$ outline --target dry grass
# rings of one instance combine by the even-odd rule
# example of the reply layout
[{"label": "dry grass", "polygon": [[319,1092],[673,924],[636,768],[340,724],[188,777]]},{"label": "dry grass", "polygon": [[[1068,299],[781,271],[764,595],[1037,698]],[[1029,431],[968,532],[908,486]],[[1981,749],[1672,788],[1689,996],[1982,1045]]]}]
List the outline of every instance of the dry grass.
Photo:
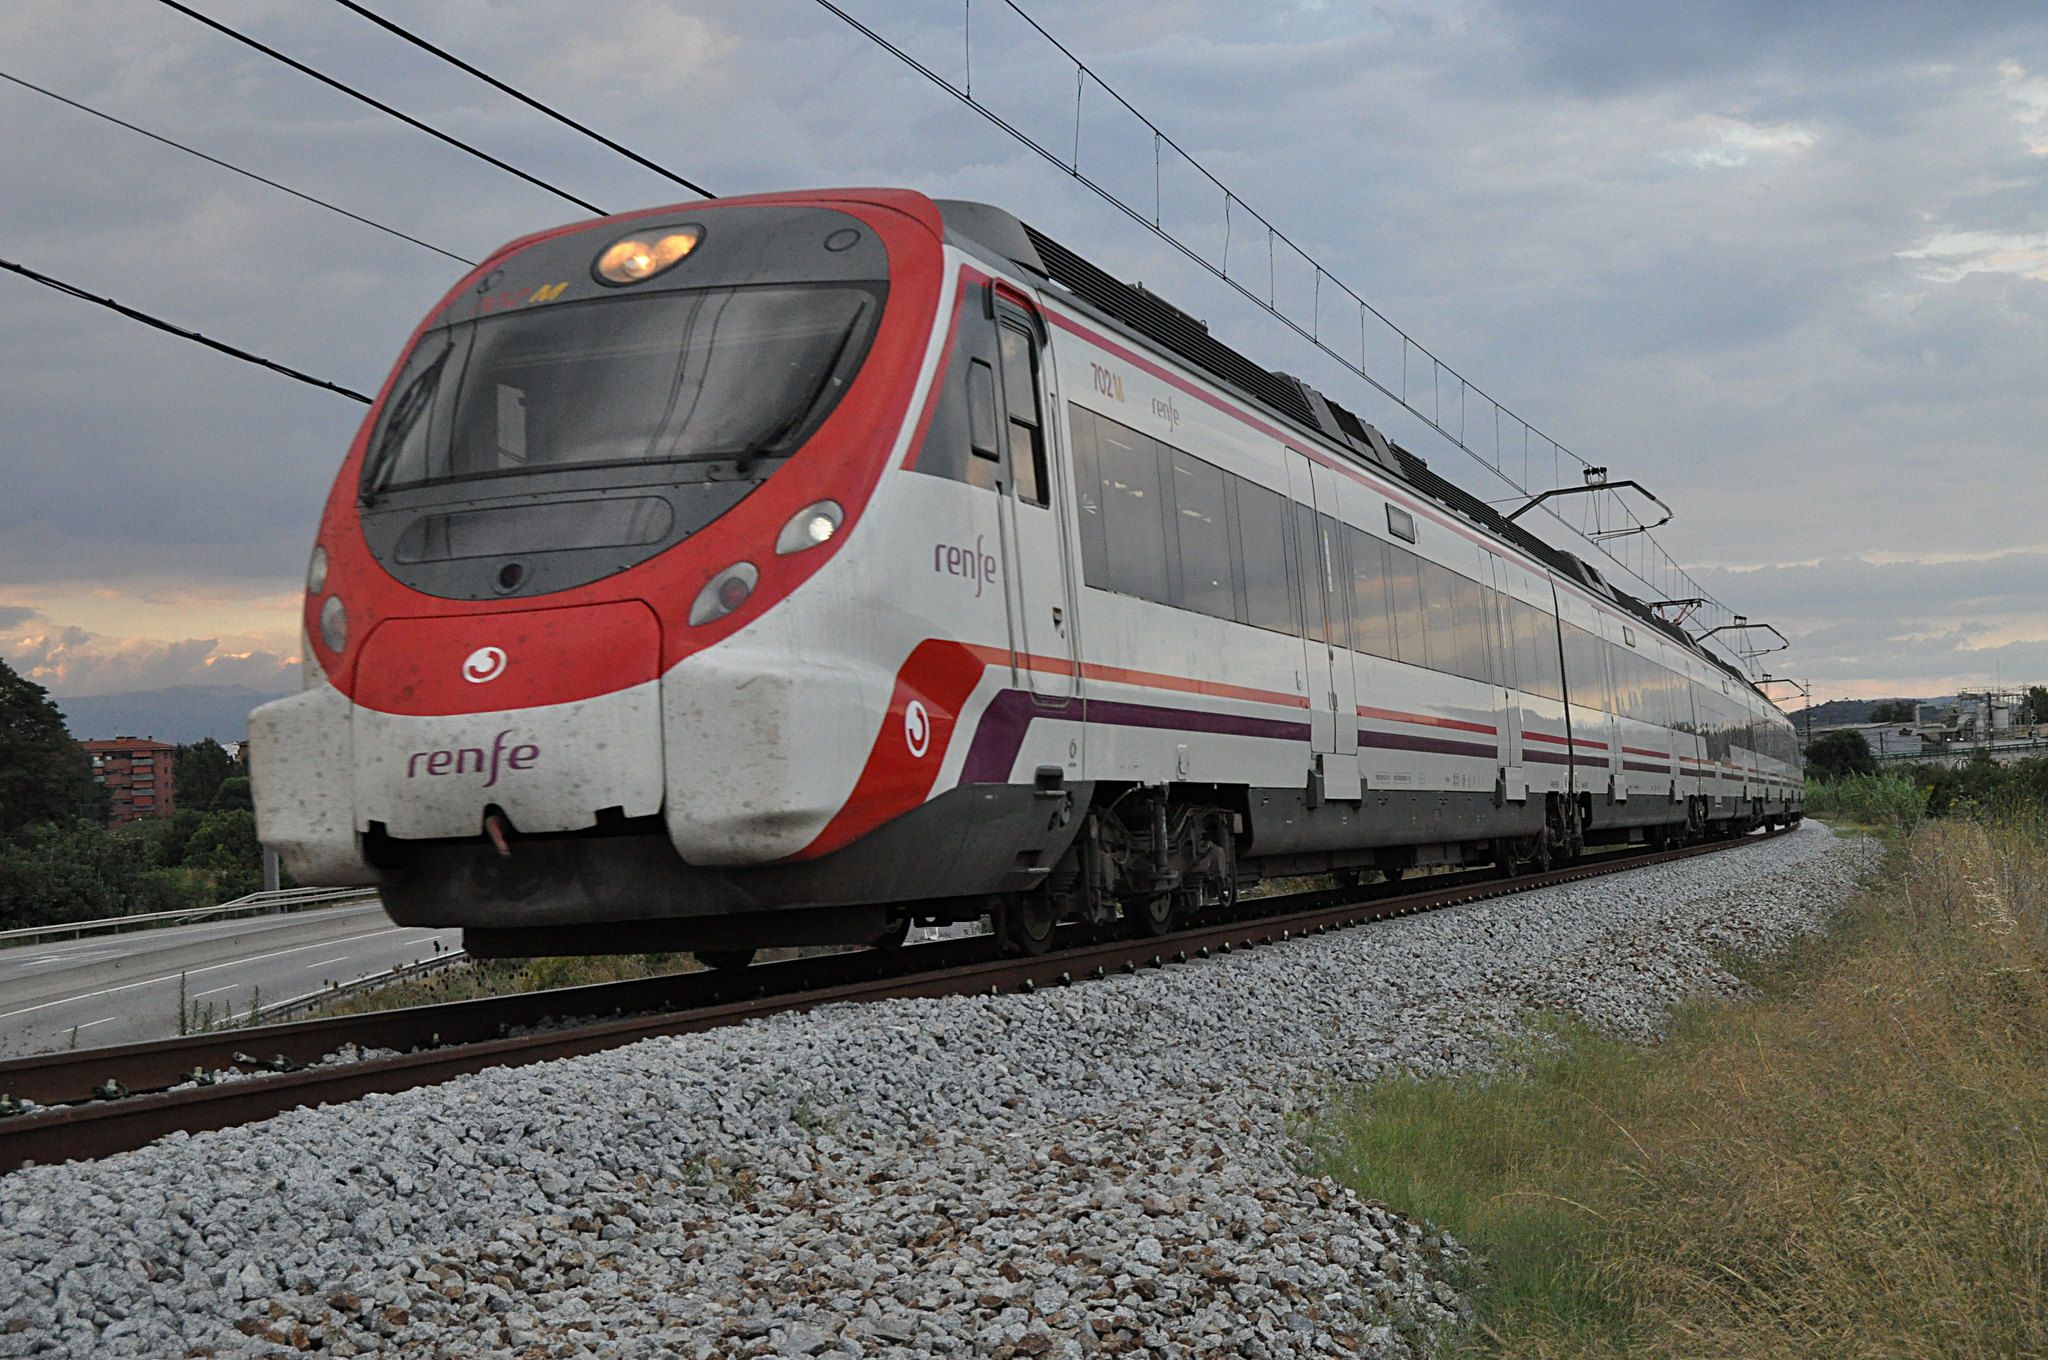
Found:
[{"label": "dry grass", "polygon": [[685,972],[700,969],[689,953],[648,954],[468,961],[423,978],[400,982],[343,998],[309,1013],[324,1016],[353,1014]]},{"label": "dry grass", "polygon": [[1560,1030],[1509,1078],[1381,1085],[1332,1118],[1322,1133],[1331,1169],[1367,1193],[1430,1217],[1491,1256],[1481,1322],[1456,1350],[1513,1356],[1826,1357],[2004,1357],[2048,1354],[2048,828],[2034,820],[1925,822],[1895,850],[1883,883],[1850,906],[1831,935],[1755,972],[1756,999],[1685,1007],[1664,1046],[1639,1052],[1585,1033]]}]

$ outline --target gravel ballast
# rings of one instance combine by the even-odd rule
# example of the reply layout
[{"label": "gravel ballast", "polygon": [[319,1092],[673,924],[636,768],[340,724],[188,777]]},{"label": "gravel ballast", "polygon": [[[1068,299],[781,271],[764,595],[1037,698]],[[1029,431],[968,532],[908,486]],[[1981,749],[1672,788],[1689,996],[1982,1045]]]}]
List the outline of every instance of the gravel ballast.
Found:
[{"label": "gravel ballast", "polygon": [[277,1118],[90,1163],[28,1169],[0,1181],[0,1356],[375,1353],[463,1356],[1411,1355],[1461,1315],[1459,1246],[1303,1170],[1290,1122],[1344,1083],[1401,1069],[1429,1076],[1486,1064],[1529,1006],[1556,1007],[1631,1036],[1650,1036],[1682,995],[1739,985],[1715,961],[1718,951],[1762,952],[1818,925],[1854,883],[1872,852],[1811,824],[1770,844],[1032,996],[888,1002],[781,1017]]}]

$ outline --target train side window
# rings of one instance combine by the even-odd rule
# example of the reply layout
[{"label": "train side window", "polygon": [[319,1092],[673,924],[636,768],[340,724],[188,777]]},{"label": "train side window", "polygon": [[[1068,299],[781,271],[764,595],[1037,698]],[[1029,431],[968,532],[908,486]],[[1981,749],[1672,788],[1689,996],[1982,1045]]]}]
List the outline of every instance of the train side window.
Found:
[{"label": "train side window", "polygon": [[1019,500],[1038,506],[1049,505],[1049,484],[1046,444],[1040,407],[1037,345],[1034,337],[1013,320],[1000,326],[1000,350],[1013,478]]},{"label": "train side window", "polygon": [[1427,668],[1431,663],[1431,651],[1422,586],[1422,561],[1404,549],[1386,545],[1387,571],[1386,580],[1398,659],[1405,664]]},{"label": "train side window", "polygon": [[1172,603],[1167,562],[1167,518],[1162,491],[1158,446],[1150,438],[1105,420],[1097,425],[1096,451],[1102,478],[1106,555],[1110,588],[1118,592],[1162,603]]},{"label": "train side window", "polygon": [[1517,600],[1510,600],[1516,651],[1516,668],[1521,687],[1526,692],[1554,700],[1563,699],[1560,679],[1556,620],[1540,608]]},{"label": "train side window", "polygon": [[1233,619],[1237,617],[1224,487],[1225,474],[1219,469],[1180,450],[1168,450],[1181,569],[1180,606],[1218,618]]},{"label": "train side window", "polygon": [[1432,668],[1445,673],[1457,673],[1461,668],[1457,622],[1457,604],[1452,584],[1452,572],[1426,559],[1418,559],[1423,607]]},{"label": "train side window", "polygon": [[1346,526],[1352,578],[1352,598],[1351,613],[1355,649],[1371,655],[1391,659],[1396,659],[1392,619],[1387,598],[1386,545],[1354,527]]},{"label": "train side window", "polygon": [[1457,660],[1454,672],[1469,679],[1491,682],[1492,678],[1487,641],[1486,606],[1479,583],[1460,574],[1450,573],[1450,585],[1456,604]]},{"label": "train side window", "polygon": [[1293,507],[1295,529],[1296,559],[1305,638],[1327,642],[1325,603],[1327,593],[1325,567],[1317,546],[1318,527],[1314,511],[1308,506],[1295,503]]},{"label": "train side window", "polygon": [[1298,633],[1297,614],[1289,571],[1287,542],[1290,532],[1286,499],[1266,486],[1235,477],[1238,538],[1245,583],[1246,623],[1280,633]]},{"label": "train side window", "polygon": [[1079,406],[1070,406],[1071,450],[1076,486],[1076,510],[1082,550],[1083,581],[1088,585],[1110,588],[1103,502],[1103,487],[1097,452],[1098,419],[1093,412]]},{"label": "train side window", "polygon": [[1641,684],[1635,656],[1611,642],[1608,648],[1611,667],[1615,682],[1615,706],[1617,713],[1633,718],[1639,717],[1642,711]]},{"label": "train side window", "polygon": [[1590,708],[1608,710],[1610,705],[1601,640],[1585,630],[1567,623],[1564,627],[1565,681],[1571,702]]}]

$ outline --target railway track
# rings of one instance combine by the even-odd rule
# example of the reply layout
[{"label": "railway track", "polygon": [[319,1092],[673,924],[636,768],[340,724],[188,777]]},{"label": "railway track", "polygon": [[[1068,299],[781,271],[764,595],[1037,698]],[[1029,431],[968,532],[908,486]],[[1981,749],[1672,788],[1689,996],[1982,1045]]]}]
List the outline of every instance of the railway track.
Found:
[{"label": "railway track", "polygon": [[[0,1175],[28,1164],[112,1155],[178,1131],[193,1133],[254,1122],[295,1108],[436,1084],[467,1073],[588,1054],[649,1038],[708,1030],[768,1015],[841,1003],[1035,990],[1170,964],[1761,843],[1781,832],[1657,852],[1610,852],[1549,872],[1503,879],[1493,868],[1433,878],[1426,886],[1388,885],[1330,889],[1246,900],[1231,917],[1154,938],[1082,942],[1035,957],[999,957],[988,937],[889,951],[865,951],[757,965],[743,970],[701,972],[215,1032],[79,1052],[68,1051],[0,1061],[0,1092],[42,1108],[0,1119]],[[321,1060],[350,1044],[397,1054],[339,1063]],[[195,1084],[194,1075],[224,1070],[247,1071],[245,1078]]]}]

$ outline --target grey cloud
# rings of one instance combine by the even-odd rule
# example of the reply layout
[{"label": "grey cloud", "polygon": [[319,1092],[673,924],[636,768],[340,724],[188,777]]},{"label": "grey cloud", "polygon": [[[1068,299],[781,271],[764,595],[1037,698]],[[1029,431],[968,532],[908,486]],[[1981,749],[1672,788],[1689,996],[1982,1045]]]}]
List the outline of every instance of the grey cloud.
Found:
[{"label": "grey cloud", "polygon": [[[1147,0],[1116,8],[1047,0],[1032,11],[1316,254],[1447,357],[1592,458],[1640,476],[1680,510],[1664,538],[1684,561],[1843,559],[1879,548],[1919,554],[2038,542],[2048,284],[2003,272],[1932,284],[1899,256],[1942,230],[2048,230],[2048,158],[2029,155],[1998,62],[2048,66],[2048,21],[2034,3],[1785,6],[1747,0],[1655,7],[1600,0],[1537,7],[1470,0],[1245,8],[1206,0]],[[570,21],[552,0],[458,1],[426,12],[383,6],[456,50],[720,191],[890,181],[1005,203],[1118,272],[1145,279],[1252,354],[1319,383],[1485,494],[1499,493],[1457,453],[1075,185],[812,6],[585,3]],[[3,278],[0,392],[12,419],[0,445],[0,586],[55,580],[296,581],[326,489],[361,410]],[[6,86],[0,101],[14,134],[1,148],[0,235],[28,262],[367,391],[459,266],[278,196]],[[29,0],[0,17],[11,68],[468,254],[580,211],[404,129],[155,6],[83,35],[63,0]],[[263,1],[218,7],[223,17],[611,208],[683,194],[339,10]],[[1827,657],[1883,658],[1893,632],[1852,572],[1703,578],[1751,613],[1802,603]],[[1056,148],[1072,146],[1072,84],[993,7],[976,6],[975,84]],[[1141,198],[1151,185],[1153,146],[1092,89],[1084,103],[1083,167]],[[857,12],[950,75],[961,66],[958,9],[873,0]],[[1685,161],[1731,127],[1803,129],[1812,143],[1719,166]],[[1220,196],[1166,164],[1166,218],[1220,246]],[[1879,576],[1909,614],[1939,622],[1968,582],[1910,568]],[[603,34],[651,35],[629,62]],[[1831,608],[1855,620],[1853,639],[1821,632]],[[1257,254],[1239,219],[1234,262]],[[1969,657],[1928,644],[1928,665]]]},{"label": "grey cloud", "polygon": [[231,652],[223,650],[218,639],[205,638],[163,642],[102,637],[71,625],[26,629],[17,626],[11,631],[0,626],[0,654],[17,672],[64,698],[196,684],[237,684],[264,690],[288,689],[300,675],[297,660],[266,651]]},{"label": "grey cloud", "polygon": [[1996,0],[1959,7],[1940,0],[1891,0],[1876,4],[1837,0],[1833,3],[1788,5],[1771,0],[1711,0],[1681,5],[1642,5],[1623,0],[1565,0],[1541,5],[1502,5],[1495,12],[1534,73],[1585,96],[1599,97],[1681,81],[1715,78],[1742,81],[1763,72],[1858,72],[1877,66],[1929,62],[1961,45],[2038,39],[2039,9],[2023,0]]}]

